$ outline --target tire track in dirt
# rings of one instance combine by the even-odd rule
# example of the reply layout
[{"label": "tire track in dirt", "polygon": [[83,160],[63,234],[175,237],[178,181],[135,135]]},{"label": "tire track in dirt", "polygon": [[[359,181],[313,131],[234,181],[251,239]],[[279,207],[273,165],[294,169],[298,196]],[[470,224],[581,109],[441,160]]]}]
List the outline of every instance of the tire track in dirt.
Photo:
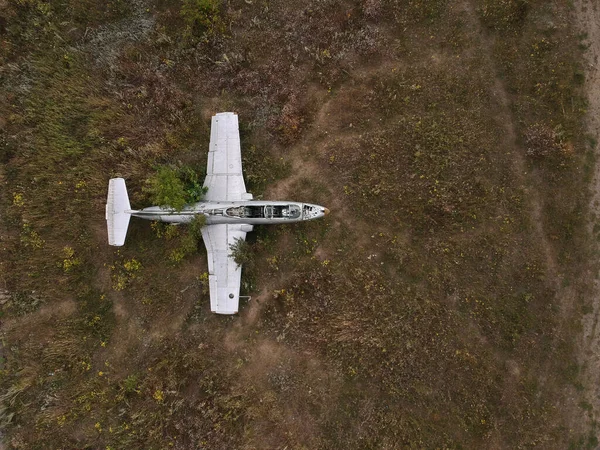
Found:
[{"label": "tire track in dirt", "polygon": [[[543,214],[544,204],[539,192],[535,187],[535,174],[528,174],[524,151],[518,142],[517,119],[512,112],[510,94],[504,81],[498,76],[499,68],[493,57],[495,41],[495,37],[485,31],[477,13],[476,8],[471,1],[465,1],[455,7],[464,9],[465,16],[480,37],[480,46],[485,64],[489,69],[493,78],[491,92],[496,101],[497,122],[504,132],[504,139],[499,143],[513,155],[513,173],[516,179],[528,195],[528,208],[530,212],[530,219],[533,233],[543,255],[546,268],[546,277],[552,284],[561,308],[561,317],[571,317],[575,303],[573,290],[568,287],[564,287],[562,282],[563,276],[559,267],[556,253],[543,225]],[[505,378],[502,388],[505,396],[515,395],[521,382],[519,365],[513,360],[506,360],[505,364],[511,376]],[[502,448],[504,441],[500,423],[491,434],[489,448]],[[569,392],[564,394],[567,404],[556,405],[562,407],[569,419],[572,411],[576,410],[575,404],[576,400],[574,394]],[[548,360],[539,370],[539,380],[541,387],[546,383],[552,361]],[[556,337],[564,335],[561,331],[567,324],[567,320],[559,321]]]},{"label": "tire track in dirt", "polygon": [[[463,6],[470,22],[481,38],[480,44],[486,63],[494,77],[491,91],[497,102],[498,112],[498,121],[504,130],[505,136],[502,145],[509,150],[514,157],[514,173],[521,183],[526,186],[530,183],[526,181],[527,170],[524,156],[525,152],[519,147],[516,126],[517,120],[513,115],[510,107],[511,103],[509,94],[503,80],[498,77],[499,70],[493,58],[494,38],[486,33],[483,29],[474,6],[466,1]],[[543,204],[537,192],[531,188],[527,188],[530,201],[531,221],[543,251],[546,265],[550,271],[549,278],[556,278],[556,287],[561,286],[558,279],[559,271],[555,254],[543,228],[542,214]]]},{"label": "tire track in dirt", "polygon": [[[586,419],[587,429],[598,436],[594,431],[596,427],[595,422],[599,416],[600,410],[600,329],[598,325],[600,314],[600,280],[590,271],[595,278],[593,282],[592,301],[592,312],[584,316],[582,320],[583,331],[579,345],[580,349],[579,362],[582,368],[582,377],[585,390],[582,394],[583,400],[590,407]],[[586,36],[585,41],[587,45],[585,73],[586,79],[586,92],[588,103],[588,110],[586,120],[586,127],[589,134],[598,139],[600,135],[600,68],[598,67],[600,55],[600,7],[596,0],[576,0],[575,5],[575,18],[581,32]],[[590,222],[590,234],[600,212],[600,164],[597,163],[592,188],[591,208],[592,218]],[[576,417],[572,417],[573,427],[582,427]],[[598,151],[596,147],[596,157]]]}]

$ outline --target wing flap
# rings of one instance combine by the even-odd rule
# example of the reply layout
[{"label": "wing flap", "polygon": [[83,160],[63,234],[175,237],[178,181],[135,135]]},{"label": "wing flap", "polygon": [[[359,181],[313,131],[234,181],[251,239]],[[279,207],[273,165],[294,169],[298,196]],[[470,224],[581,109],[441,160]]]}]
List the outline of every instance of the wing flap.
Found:
[{"label": "wing flap", "polygon": [[238,201],[243,200],[246,193],[246,189],[243,177],[238,119],[236,114],[229,112],[216,114],[212,119],[207,170],[207,174],[204,184],[208,189],[204,198],[209,201]]},{"label": "wing flap", "polygon": [[201,230],[207,251],[209,274],[209,283],[211,311],[220,314],[234,314],[238,312],[241,277],[241,267],[237,265],[231,256],[230,246],[234,244],[237,239],[245,239],[246,233],[240,225],[215,224],[206,226]]}]

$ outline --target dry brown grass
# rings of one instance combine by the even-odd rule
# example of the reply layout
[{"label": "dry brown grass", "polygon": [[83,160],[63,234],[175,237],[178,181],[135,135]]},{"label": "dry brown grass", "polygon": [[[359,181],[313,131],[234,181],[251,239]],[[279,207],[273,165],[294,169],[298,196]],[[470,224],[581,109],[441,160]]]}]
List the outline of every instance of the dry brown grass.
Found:
[{"label": "dry brown grass", "polygon": [[[556,405],[564,403],[579,381],[572,346],[587,285],[578,277],[589,256],[585,231],[586,179],[579,175],[589,149],[581,137],[583,102],[578,76],[579,51],[566,6],[552,2],[427,1],[225,2],[200,26],[174,1],[87,3],[30,1],[0,6],[0,16],[9,19],[0,55],[3,65],[1,135],[4,189],[2,193],[2,310],[6,318],[1,379],[6,445],[13,448],[460,448],[584,447],[594,440],[571,432]],[[205,165],[210,115],[221,110],[236,110],[240,118],[245,177],[251,193],[330,205],[333,213],[321,222],[258,229],[249,238],[253,262],[246,267],[243,289],[254,297],[237,318],[209,314],[204,249],[177,262],[170,256],[185,243],[185,230],[157,235],[147,223],[132,221],[126,247],[116,251],[106,246],[103,212],[106,182],[114,174],[126,177],[133,205],[148,204],[142,183],[159,164]],[[135,258],[135,271],[124,267]]]}]

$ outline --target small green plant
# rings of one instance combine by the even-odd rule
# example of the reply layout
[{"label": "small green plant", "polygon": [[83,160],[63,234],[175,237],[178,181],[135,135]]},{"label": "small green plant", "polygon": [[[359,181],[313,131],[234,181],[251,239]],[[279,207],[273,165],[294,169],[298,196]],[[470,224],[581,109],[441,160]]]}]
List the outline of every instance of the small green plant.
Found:
[{"label": "small green plant", "polygon": [[129,375],[122,383],[122,388],[125,393],[134,393],[138,392],[139,394],[138,383],[138,379],[136,375]]},{"label": "small green plant", "polygon": [[206,296],[209,292],[209,276],[208,272],[203,272],[200,276],[196,277],[201,287],[202,293]]},{"label": "small green plant", "polygon": [[14,193],[13,196],[13,205],[19,207],[23,207],[25,203],[24,202],[24,197],[22,193]]},{"label": "small green plant", "polygon": [[65,273],[69,272],[75,267],[79,266],[81,263],[80,259],[75,257],[75,252],[73,248],[69,246],[65,246],[63,249],[64,258],[61,265]]},{"label": "small green plant", "polygon": [[45,242],[36,231],[32,229],[31,225],[28,223],[24,223],[21,231],[20,240],[22,244],[26,247],[30,247],[34,249],[39,249],[44,246]]},{"label": "small green plant", "polygon": [[177,264],[181,262],[187,256],[194,253],[197,250],[198,244],[201,239],[201,229],[205,224],[206,220],[204,215],[196,215],[189,224],[187,233],[183,236],[179,247],[171,251],[169,258],[172,263]]},{"label": "small green plant", "polygon": [[134,258],[123,262],[118,262],[111,266],[113,286],[113,290],[120,291],[125,289],[133,279],[137,278],[142,268],[142,264]]},{"label": "small green plant", "polygon": [[230,255],[234,260],[238,266],[247,265],[252,263],[253,259],[253,253],[252,248],[248,242],[241,238],[237,238],[234,244],[230,245]]},{"label": "small green plant", "polygon": [[153,393],[153,396],[154,400],[158,403],[162,403],[164,400],[164,393],[162,390],[158,389]]},{"label": "small green plant", "polygon": [[140,270],[142,266],[140,262],[134,259],[130,259],[132,260],[125,261],[123,265],[126,271],[132,273],[136,272]]},{"label": "small green plant", "polygon": [[166,240],[171,240],[179,236],[180,232],[179,231],[179,227],[175,224],[166,224],[165,228],[164,229],[164,236]]},{"label": "small green plant", "polygon": [[182,240],[181,245],[177,248],[171,251],[169,255],[169,259],[172,263],[177,264],[184,260],[186,256],[196,251],[197,247],[197,242],[192,236],[188,234]]},{"label": "small green plant", "polygon": [[223,29],[223,24],[220,16],[218,0],[184,0],[180,13],[187,26],[185,32],[189,37],[194,36],[198,37],[205,33],[212,33]]}]

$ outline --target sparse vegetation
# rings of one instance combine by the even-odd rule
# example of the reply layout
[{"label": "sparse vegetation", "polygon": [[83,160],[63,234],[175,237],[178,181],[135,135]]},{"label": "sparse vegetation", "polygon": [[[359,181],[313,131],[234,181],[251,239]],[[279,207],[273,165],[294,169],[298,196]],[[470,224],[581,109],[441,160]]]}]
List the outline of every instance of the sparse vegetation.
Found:
[{"label": "sparse vegetation", "polygon": [[[587,185],[594,142],[582,133],[583,96],[580,47],[567,3],[513,0],[427,1],[214,1],[210,0],[52,1],[0,2],[0,155],[4,188],[0,194],[0,304],[3,325],[0,367],[0,420],[7,448],[380,448],[594,448],[597,430],[575,430],[567,415],[590,414],[588,404],[574,400],[582,371],[574,350],[586,293],[593,237],[586,234]],[[208,266],[200,240],[203,216],[183,227],[132,220],[124,248],[107,247],[104,214],[107,180],[112,176],[126,177],[132,205],[158,204],[178,209],[201,199],[211,114],[225,110],[239,112],[246,186],[257,197],[309,201],[331,207],[326,220],[280,227],[259,227],[231,251],[245,268],[241,293],[253,296],[234,320],[209,313]]]},{"label": "sparse vegetation", "polygon": [[185,34],[190,38],[197,38],[201,37],[205,34],[211,34],[223,31],[224,25],[221,18],[219,8],[219,0],[184,0],[180,13],[186,25]]}]

